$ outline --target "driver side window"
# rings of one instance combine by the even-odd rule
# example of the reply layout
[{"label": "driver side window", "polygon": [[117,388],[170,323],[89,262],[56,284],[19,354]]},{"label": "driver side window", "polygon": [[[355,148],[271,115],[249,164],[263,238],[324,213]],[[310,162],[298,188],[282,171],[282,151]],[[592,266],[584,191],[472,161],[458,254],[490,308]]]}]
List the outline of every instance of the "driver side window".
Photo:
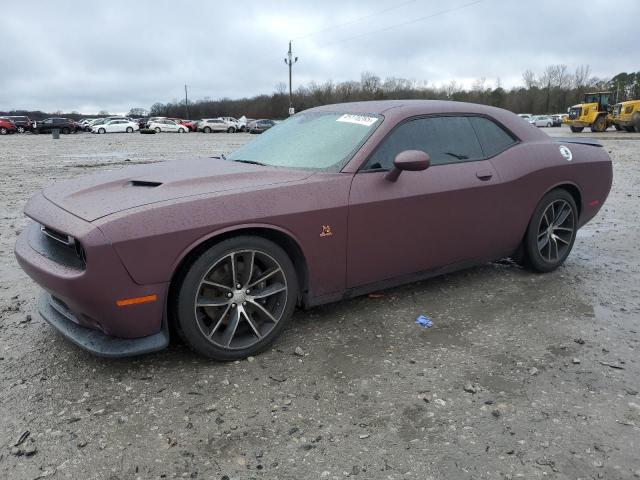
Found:
[{"label": "driver side window", "polygon": [[404,123],[393,130],[381,143],[367,162],[365,169],[391,169],[396,155],[405,150],[420,150],[428,153],[431,159],[431,165],[436,165],[468,161],[481,160],[484,156],[476,135],[468,117],[443,116],[414,119]]}]

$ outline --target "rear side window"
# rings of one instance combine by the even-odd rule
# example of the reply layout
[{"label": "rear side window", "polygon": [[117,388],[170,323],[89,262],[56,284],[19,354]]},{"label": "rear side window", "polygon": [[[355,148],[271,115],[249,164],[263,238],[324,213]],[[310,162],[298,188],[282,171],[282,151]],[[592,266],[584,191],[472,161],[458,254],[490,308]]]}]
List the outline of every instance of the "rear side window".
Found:
[{"label": "rear side window", "polygon": [[484,117],[469,117],[470,121],[474,128],[486,157],[491,157],[505,150],[517,142],[508,132],[507,132],[493,121]]},{"label": "rear side window", "polygon": [[484,157],[479,141],[468,117],[442,116],[444,117],[431,117],[412,120],[401,125],[394,130],[385,138],[369,160],[365,168],[372,169],[380,168],[389,169],[393,166],[393,161],[396,155],[405,150],[420,150],[429,154],[433,165],[479,160]]}]

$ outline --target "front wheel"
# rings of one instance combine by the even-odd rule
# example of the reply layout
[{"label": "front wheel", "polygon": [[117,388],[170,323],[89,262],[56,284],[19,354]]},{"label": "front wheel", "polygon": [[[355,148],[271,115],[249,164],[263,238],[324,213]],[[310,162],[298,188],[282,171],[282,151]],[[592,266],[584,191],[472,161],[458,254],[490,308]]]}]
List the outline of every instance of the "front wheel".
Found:
[{"label": "front wheel", "polygon": [[25,132],[25,128],[21,126],[17,128],[18,133],[23,133]]},{"label": "front wheel", "polygon": [[559,267],[565,260],[571,251],[576,237],[577,227],[577,208],[573,197],[565,189],[556,189],[546,194],[539,203],[532,216],[524,240],[524,263],[533,270],[539,272],[549,272]]},{"label": "front wheel", "polygon": [[161,128],[159,127],[155,127],[154,129],[156,133],[160,133],[161,132]]},{"label": "front wheel", "polygon": [[583,131],[584,127],[582,127],[570,126],[570,130],[574,133],[579,133]]},{"label": "front wheel", "polygon": [[106,130],[103,128],[99,128],[98,133],[101,134],[106,134]]},{"label": "front wheel", "polygon": [[241,236],[225,240],[211,247],[195,259],[182,274],[173,305],[178,332],[187,345],[198,353],[217,360],[230,361],[257,354],[267,348],[284,329],[289,322],[297,302],[298,292],[298,282],[294,265],[284,250],[276,244],[261,237]]},{"label": "front wheel", "polygon": [[126,133],[133,133],[134,130],[133,127],[127,127],[126,129]]},{"label": "front wheel", "polygon": [[186,133],[186,130],[182,128],[179,128],[178,131],[178,133]]},{"label": "front wheel", "polygon": [[204,133],[211,133],[211,131],[212,131],[210,127],[205,127],[203,130]]},{"label": "front wheel", "polygon": [[5,127],[1,127],[0,130],[0,135],[5,135],[9,132],[8,131]]},{"label": "front wheel", "polygon": [[235,133],[236,129],[234,127],[230,127],[227,129],[227,133]]},{"label": "front wheel", "polygon": [[[633,133],[635,130],[633,126],[624,126],[623,128],[626,132]],[[640,133],[640,130],[639,131]]]}]

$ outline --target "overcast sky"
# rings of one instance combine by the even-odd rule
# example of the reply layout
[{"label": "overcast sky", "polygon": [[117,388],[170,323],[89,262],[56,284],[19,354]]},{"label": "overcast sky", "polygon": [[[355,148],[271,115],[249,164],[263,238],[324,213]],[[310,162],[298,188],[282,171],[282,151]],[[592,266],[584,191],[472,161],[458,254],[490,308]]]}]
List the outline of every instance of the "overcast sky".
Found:
[{"label": "overcast sky", "polygon": [[62,1],[4,1],[0,18],[0,110],[23,109],[124,113],[134,106],[148,108],[155,102],[171,101],[183,97],[185,83],[189,85],[190,98],[240,97],[273,92],[277,83],[287,81],[287,68],[284,62],[288,40],[293,39],[294,54],[301,58],[294,68],[294,85],[311,82],[358,80],[362,71],[371,71],[383,78],[392,76],[426,81],[433,86],[454,80],[468,86],[481,76],[493,85],[499,77],[504,88],[519,84],[525,68],[539,73],[549,64],[566,64],[572,72],[579,64],[590,64],[593,75],[604,77],[640,68],[638,20],[640,16],[640,2],[634,0],[568,1],[452,0],[448,2],[428,0],[381,0],[377,1],[325,0],[318,2],[288,1],[233,2],[108,0]]}]

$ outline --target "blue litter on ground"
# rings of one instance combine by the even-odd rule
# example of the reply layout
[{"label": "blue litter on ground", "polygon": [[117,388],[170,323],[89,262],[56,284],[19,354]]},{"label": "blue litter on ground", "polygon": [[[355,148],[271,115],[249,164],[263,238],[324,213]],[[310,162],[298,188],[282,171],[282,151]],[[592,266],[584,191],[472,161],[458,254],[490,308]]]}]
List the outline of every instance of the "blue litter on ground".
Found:
[{"label": "blue litter on ground", "polygon": [[433,322],[427,317],[425,315],[422,315],[418,316],[415,322],[416,324],[427,328],[431,328],[433,326]]}]

